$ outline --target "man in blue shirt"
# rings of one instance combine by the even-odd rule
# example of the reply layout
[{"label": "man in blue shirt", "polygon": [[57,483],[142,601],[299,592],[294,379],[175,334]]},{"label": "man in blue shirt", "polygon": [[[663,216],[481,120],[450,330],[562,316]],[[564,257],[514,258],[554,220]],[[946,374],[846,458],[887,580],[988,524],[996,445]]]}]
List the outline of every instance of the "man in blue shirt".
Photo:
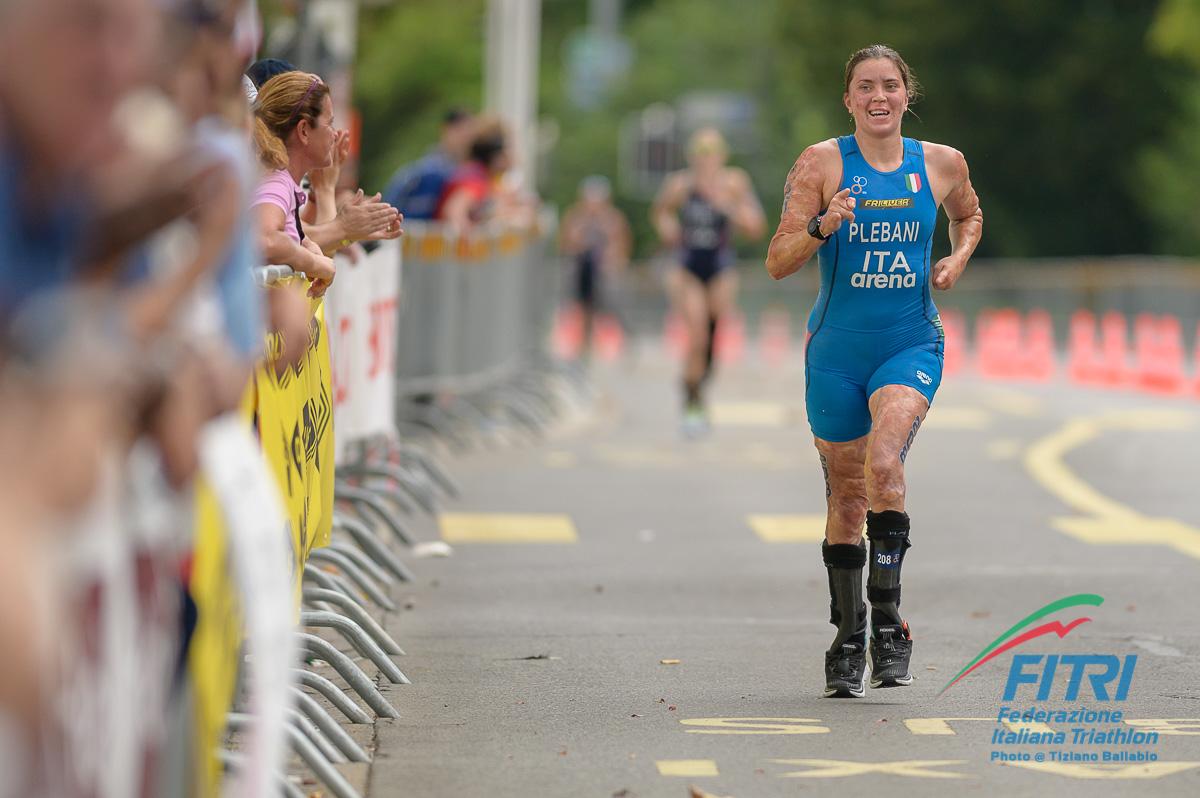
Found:
[{"label": "man in blue shirt", "polygon": [[396,208],[406,220],[432,220],[445,186],[465,154],[473,133],[473,116],[464,109],[456,107],[445,112],[439,144],[422,158],[399,169],[389,182],[383,193],[383,200]]}]

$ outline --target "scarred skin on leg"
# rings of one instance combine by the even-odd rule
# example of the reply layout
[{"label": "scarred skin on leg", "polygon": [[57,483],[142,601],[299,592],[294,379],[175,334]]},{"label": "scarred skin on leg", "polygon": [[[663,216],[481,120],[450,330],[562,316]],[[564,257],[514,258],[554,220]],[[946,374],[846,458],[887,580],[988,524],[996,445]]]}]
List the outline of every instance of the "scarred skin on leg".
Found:
[{"label": "scarred skin on leg", "polygon": [[873,429],[868,437],[864,467],[867,494],[871,510],[878,513],[887,510],[905,511],[906,486],[904,472],[904,461],[929,407],[928,400],[912,387],[900,385],[886,385],[876,390],[869,401]]},{"label": "scarred skin on leg", "polygon": [[831,544],[857,544],[861,539],[869,503],[865,473],[865,465],[870,435],[847,442],[830,442],[818,438],[814,440],[825,470],[827,505],[826,540]]}]

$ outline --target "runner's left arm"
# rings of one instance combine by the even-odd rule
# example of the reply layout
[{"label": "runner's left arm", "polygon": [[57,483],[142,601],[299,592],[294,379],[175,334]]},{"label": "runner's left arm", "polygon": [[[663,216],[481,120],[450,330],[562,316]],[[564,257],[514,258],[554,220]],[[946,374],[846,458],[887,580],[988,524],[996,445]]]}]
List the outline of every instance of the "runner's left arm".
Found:
[{"label": "runner's left arm", "polygon": [[969,169],[962,153],[947,147],[948,152],[940,169],[953,187],[944,198],[943,205],[950,221],[949,234],[951,245],[951,254],[933,266],[933,286],[940,290],[948,290],[953,287],[965,269],[982,236],[983,216],[978,197],[970,181]]}]

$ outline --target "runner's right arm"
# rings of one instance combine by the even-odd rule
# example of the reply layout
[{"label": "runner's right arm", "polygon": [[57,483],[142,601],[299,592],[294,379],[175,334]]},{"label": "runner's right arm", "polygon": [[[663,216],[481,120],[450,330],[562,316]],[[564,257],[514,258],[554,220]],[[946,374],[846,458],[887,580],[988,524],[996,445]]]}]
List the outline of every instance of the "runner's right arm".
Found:
[{"label": "runner's right arm", "polygon": [[[835,198],[831,189],[837,186],[830,179],[830,171],[837,171],[838,150],[834,141],[830,140],[810,146],[800,155],[788,175],[785,185],[783,203],[779,225],[769,245],[766,261],[767,272],[776,280],[789,276],[799,270],[816,252],[823,242],[807,233],[807,226],[810,219],[826,207],[826,197],[831,197],[828,209],[822,222],[822,234],[829,235],[836,231],[846,218],[845,197],[849,192],[842,192]],[[848,221],[854,218],[850,210]]]}]

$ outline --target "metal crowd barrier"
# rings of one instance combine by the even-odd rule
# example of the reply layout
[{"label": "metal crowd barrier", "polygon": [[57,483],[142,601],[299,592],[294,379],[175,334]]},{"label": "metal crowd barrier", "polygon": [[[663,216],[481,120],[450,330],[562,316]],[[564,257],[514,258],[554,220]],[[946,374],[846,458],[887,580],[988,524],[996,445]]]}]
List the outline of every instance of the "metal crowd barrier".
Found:
[{"label": "metal crowd barrier", "polygon": [[564,371],[548,354],[547,346],[560,291],[560,268],[550,251],[556,224],[553,214],[545,213],[534,232],[486,229],[455,237],[439,224],[407,224],[404,240],[404,288],[396,344],[397,425],[415,435],[433,435],[460,449],[478,437],[488,438],[507,430],[538,434],[554,416],[562,399],[557,379]]}]

